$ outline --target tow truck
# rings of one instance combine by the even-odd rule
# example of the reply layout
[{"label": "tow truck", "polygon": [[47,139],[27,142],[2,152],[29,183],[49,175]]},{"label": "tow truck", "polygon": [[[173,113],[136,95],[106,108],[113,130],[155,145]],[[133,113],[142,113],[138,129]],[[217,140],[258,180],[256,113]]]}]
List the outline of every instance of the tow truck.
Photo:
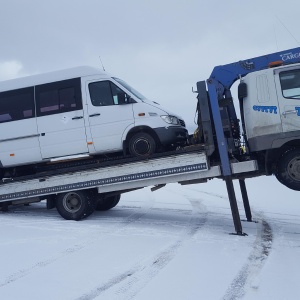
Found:
[{"label": "tow truck", "polygon": [[[239,180],[247,221],[253,221],[244,179],[265,175],[275,175],[281,183],[294,190],[300,190],[300,107],[297,103],[300,99],[300,47],[287,50],[215,67],[208,80],[197,82],[198,130],[191,139],[191,145],[177,151],[155,154],[145,159],[135,158],[124,158],[44,172],[10,179],[3,179],[0,185],[0,206],[4,212],[11,204],[25,204],[45,200],[48,210],[55,207],[63,218],[70,220],[80,220],[90,215],[95,210],[108,210],[117,205],[121,194],[152,185],[153,191],[169,183],[177,182],[182,185],[204,183],[211,179],[218,178],[225,181],[228,193],[236,234],[244,235],[242,227],[233,184],[233,179]],[[236,80],[241,80],[238,89],[238,104],[234,104],[231,88]],[[236,105],[240,109],[241,123],[237,116]]]}]

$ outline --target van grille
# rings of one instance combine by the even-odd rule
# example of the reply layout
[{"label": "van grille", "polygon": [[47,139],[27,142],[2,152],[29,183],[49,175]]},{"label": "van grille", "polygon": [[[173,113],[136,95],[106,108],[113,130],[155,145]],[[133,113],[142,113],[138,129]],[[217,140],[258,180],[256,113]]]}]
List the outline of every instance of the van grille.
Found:
[{"label": "van grille", "polygon": [[179,119],[180,125],[184,127],[186,126],[184,120]]}]

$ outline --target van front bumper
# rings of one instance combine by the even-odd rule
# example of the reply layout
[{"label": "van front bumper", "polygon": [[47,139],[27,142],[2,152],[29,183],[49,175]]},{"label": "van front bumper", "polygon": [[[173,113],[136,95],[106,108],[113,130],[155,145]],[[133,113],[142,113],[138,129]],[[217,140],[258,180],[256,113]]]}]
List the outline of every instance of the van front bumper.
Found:
[{"label": "van front bumper", "polygon": [[188,131],[184,127],[178,126],[168,126],[170,127],[165,127],[155,128],[154,130],[159,138],[160,141],[162,145],[168,145],[182,143],[186,142],[188,137]]}]

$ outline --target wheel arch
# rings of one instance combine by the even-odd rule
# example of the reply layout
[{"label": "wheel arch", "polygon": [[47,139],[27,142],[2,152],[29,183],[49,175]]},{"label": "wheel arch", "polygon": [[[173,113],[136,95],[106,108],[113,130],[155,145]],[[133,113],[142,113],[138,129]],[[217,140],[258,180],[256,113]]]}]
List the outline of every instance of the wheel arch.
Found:
[{"label": "wheel arch", "polygon": [[161,144],[160,140],[154,129],[148,126],[141,125],[139,126],[133,127],[133,128],[129,130],[123,142],[123,149],[126,153],[127,152],[130,138],[135,134],[140,132],[144,132],[150,135],[154,139],[157,146],[160,146]]},{"label": "wheel arch", "polygon": [[295,140],[290,140],[279,147],[277,148],[268,149],[266,152],[265,161],[265,165],[267,173],[268,174],[273,174],[276,170],[278,161],[282,155],[286,152],[291,150],[294,148],[299,148],[300,150],[300,139],[293,139]]},{"label": "wheel arch", "polygon": [[275,173],[275,175],[279,182],[280,182],[287,187],[293,190],[300,191],[300,147],[291,147],[286,151],[282,154],[277,162],[277,169]]}]

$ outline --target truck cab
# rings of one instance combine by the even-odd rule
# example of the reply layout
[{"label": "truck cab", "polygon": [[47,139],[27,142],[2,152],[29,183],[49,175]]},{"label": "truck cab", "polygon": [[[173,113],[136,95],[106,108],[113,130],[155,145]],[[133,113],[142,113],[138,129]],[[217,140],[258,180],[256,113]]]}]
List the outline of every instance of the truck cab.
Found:
[{"label": "truck cab", "polygon": [[[221,161],[224,176],[231,176],[230,160],[243,161],[249,159],[255,159],[259,163],[259,175],[275,175],[279,181],[291,189],[300,190],[300,65],[300,48],[295,48],[214,67],[209,79],[197,83],[198,105],[201,118],[198,117],[199,131],[202,130],[205,142],[211,151],[207,155],[213,155]],[[240,79],[238,90],[238,101],[234,101],[231,91],[232,84]],[[241,121],[237,119],[236,108],[241,112]]]},{"label": "truck cab", "polygon": [[300,113],[298,112],[300,109],[300,64],[296,64],[291,66],[284,66],[266,69],[246,75],[242,80],[246,83],[248,90],[247,95],[243,100],[244,114],[246,133],[249,144],[250,151],[259,151],[269,149],[279,148],[288,142],[300,138]]}]

